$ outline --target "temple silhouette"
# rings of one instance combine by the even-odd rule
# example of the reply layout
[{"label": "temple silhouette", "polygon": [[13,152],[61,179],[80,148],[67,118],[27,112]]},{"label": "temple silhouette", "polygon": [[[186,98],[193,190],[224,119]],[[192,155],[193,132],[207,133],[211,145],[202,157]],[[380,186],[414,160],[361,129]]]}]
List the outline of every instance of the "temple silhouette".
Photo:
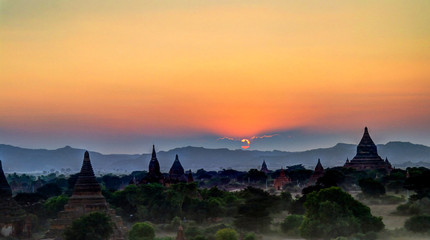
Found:
[{"label": "temple silhouette", "polygon": [[367,127],[365,127],[363,136],[360,142],[357,147],[357,152],[355,156],[351,161],[347,159],[344,165],[345,168],[352,168],[358,170],[378,170],[380,169],[385,170],[389,173],[392,169],[392,166],[386,157],[385,161],[379,156],[377,151],[377,147],[371,138]]},{"label": "temple silhouette", "polygon": [[191,169],[186,177],[184,169],[180,162],[177,153],[175,159],[169,171],[169,175],[166,177],[164,177],[160,170],[159,162],[157,158],[155,149],[155,145],[153,145],[152,153],[148,168],[148,173],[140,182],[140,184],[159,183],[165,186],[168,186],[172,184],[181,183],[189,183],[194,181],[193,179]]},{"label": "temple silhouette", "polygon": [[287,176],[286,176],[284,171],[283,168],[281,168],[279,177],[277,177],[274,181],[274,186],[275,190],[282,190],[285,185],[291,182],[291,179]]},{"label": "temple silhouette", "polygon": [[264,159],[260,170],[260,171],[265,173],[266,174],[270,172],[270,170],[269,170],[265,161]]},{"label": "temple silhouette", "polygon": [[310,178],[309,180],[309,184],[316,183],[318,179],[324,175],[324,169],[320,161],[320,159],[318,159],[318,161],[313,173]]},{"label": "temple silhouette", "polygon": [[113,225],[113,233],[110,240],[121,240],[125,239],[126,233],[126,229],[123,225],[121,217],[115,215],[115,211],[109,208],[109,206],[101,192],[101,188],[95,177],[88,151],[85,151],[82,167],[74,187],[73,193],[68,202],[64,207],[64,211],[62,211],[58,214],[58,218],[53,220],[49,230],[44,239],[46,240],[50,239],[61,240],[63,239],[62,233],[64,232],[65,228],[71,225],[73,221],[84,215],[94,212],[102,212],[107,214],[111,218]]},{"label": "temple silhouette", "polygon": [[[0,239],[3,237],[18,237],[31,234],[26,226],[26,213],[21,207],[12,197],[12,191],[10,186],[8,183],[3,170],[1,159],[0,161]],[[24,233],[27,232],[27,234]]]}]

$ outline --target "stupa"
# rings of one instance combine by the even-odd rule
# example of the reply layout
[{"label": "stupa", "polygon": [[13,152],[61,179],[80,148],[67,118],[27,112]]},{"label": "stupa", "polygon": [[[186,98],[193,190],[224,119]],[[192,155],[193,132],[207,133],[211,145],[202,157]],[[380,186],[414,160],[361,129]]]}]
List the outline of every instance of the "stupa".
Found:
[{"label": "stupa", "polygon": [[267,165],[265,161],[264,159],[261,167],[261,170],[260,171],[265,173],[266,174],[270,172],[270,170],[268,170]]},{"label": "stupa", "polygon": [[147,176],[142,179],[141,182],[142,183],[157,183],[164,184],[164,178],[161,172],[160,171],[160,167],[156,154],[155,150],[155,146],[153,144],[152,154],[151,159],[149,163],[148,172]]},{"label": "stupa", "polygon": [[22,235],[25,228],[26,221],[26,216],[25,211],[21,207],[12,197],[12,191],[10,186],[8,183],[3,170],[1,159],[0,161],[0,239],[3,237],[18,237]]},{"label": "stupa", "polygon": [[350,161],[347,159],[344,165],[345,168],[352,168],[358,170],[372,170],[383,169],[391,173],[392,167],[388,159],[384,160],[379,156],[377,151],[377,147],[371,138],[367,127],[365,127],[363,136],[360,142],[357,147],[357,152],[355,157]]},{"label": "stupa", "polygon": [[309,182],[310,184],[315,183],[317,182],[318,178],[322,177],[324,174],[324,169],[320,161],[320,159],[318,159],[318,161],[314,171],[312,175],[309,180]]},{"label": "stupa", "polygon": [[275,190],[282,190],[283,186],[291,182],[291,179],[287,176],[286,176],[284,171],[281,167],[280,176],[274,180],[274,186]]},{"label": "stupa", "polygon": [[51,224],[50,229],[46,235],[45,239],[63,240],[62,234],[66,227],[70,226],[73,221],[84,215],[94,212],[102,212],[108,215],[113,223],[114,232],[109,240],[123,240],[125,235],[126,230],[120,217],[115,215],[115,211],[109,208],[109,206],[101,192],[101,188],[95,177],[88,152],[85,151],[82,167],[74,187],[73,193],[68,202],[65,206],[63,211],[59,213],[58,218],[53,220]]},{"label": "stupa", "polygon": [[181,182],[186,183],[188,179],[187,178],[185,175],[184,169],[181,164],[179,160],[177,153],[176,156],[171,168],[169,172],[169,176],[166,180],[165,184],[167,185],[172,184],[179,183]]}]

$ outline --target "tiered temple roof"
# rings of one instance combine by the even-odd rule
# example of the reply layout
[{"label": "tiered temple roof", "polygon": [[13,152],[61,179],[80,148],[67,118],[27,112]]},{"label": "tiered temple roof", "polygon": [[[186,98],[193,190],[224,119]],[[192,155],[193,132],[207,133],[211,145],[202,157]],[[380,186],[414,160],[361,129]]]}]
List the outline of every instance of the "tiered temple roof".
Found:
[{"label": "tiered temple roof", "polygon": [[21,207],[12,197],[12,191],[8,183],[3,170],[1,159],[0,161],[0,238],[2,237],[17,236],[21,235],[24,229],[25,219],[25,211]]},{"label": "tiered temple roof", "polygon": [[156,154],[155,150],[155,146],[153,144],[152,154],[151,159],[149,163],[148,172],[147,176],[143,179],[142,180],[143,183],[162,183],[164,182],[164,178],[160,171],[160,167]]},{"label": "tiered temple roof", "polygon": [[348,168],[352,168],[360,170],[384,169],[389,172],[393,169],[387,158],[385,161],[379,156],[377,151],[377,147],[371,138],[367,127],[365,127],[363,136],[360,142],[357,147],[357,152],[355,157],[351,160],[347,159],[346,163],[345,163],[344,167]]},{"label": "tiered temple roof", "polygon": [[168,181],[170,183],[187,182],[187,178],[185,175],[184,169],[181,164],[179,160],[177,153],[176,156],[171,168],[169,172],[169,176]]},{"label": "tiered temple roof", "polygon": [[109,208],[109,206],[101,192],[101,188],[95,177],[88,152],[85,152],[82,167],[75,185],[73,193],[68,202],[65,206],[63,211],[59,213],[58,219],[55,219],[52,223],[49,231],[46,236],[46,239],[62,239],[62,233],[66,227],[70,226],[74,220],[86,214],[94,212],[103,212],[110,216],[111,219],[114,224],[114,232],[110,240],[120,240],[124,239],[124,229],[121,218],[115,215],[115,211]]},{"label": "tiered temple roof", "polygon": [[261,170],[259,170],[267,174],[268,173],[270,172],[267,167],[267,165],[265,161],[264,159],[261,167]]},{"label": "tiered temple roof", "polygon": [[309,183],[313,183],[317,182],[318,178],[322,177],[324,174],[324,169],[320,161],[320,159],[318,159],[318,161],[314,171],[310,179],[309,178]]}]

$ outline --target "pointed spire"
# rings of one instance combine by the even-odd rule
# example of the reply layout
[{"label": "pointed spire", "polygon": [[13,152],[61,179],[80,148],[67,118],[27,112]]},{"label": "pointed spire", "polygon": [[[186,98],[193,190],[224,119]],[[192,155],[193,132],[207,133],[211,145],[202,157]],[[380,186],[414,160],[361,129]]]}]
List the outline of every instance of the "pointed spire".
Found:
[{"label": "pointed spire", "polygon": [[176,154],[175,159],[173,163],[171,169],[170,167],[169,175],[171,179],[179,180],[181,178],[186,180],[184,173],[184,169],[179,160],[178,155],[179,154]]},{"label": "pointed spire", "polygon": [[357,147],[357,156],[373,156],[377,155],[377,148],[375,144],[371,138],[367,127],[365,127],[363,135],[361,140]]},{"label": "pointed spire", "polygon": [[260,170],[261,171],[265,173],[268,173],[269,171],[267,167],[267,165],[265,161],[264,159]]},{"label": "pointed spire", "polygon": [[160,171],[160,166],[157,158],[155,149],[155,145],[153,145],[151,160],[150,160],[148,168],[148,177],[150,182],[159,182],[160,179],[161,181],[162,175]]},{"label": "pointed spire", "polygon": [[152,154],[151,160],[156,159],[158,158],[156,156],[155,145],[153,145]]},{"label": "pointed spire", "polygon": [[285,174],[282,166],[280,172],[280,177],[285,177]]},{"label": "pointed spire", "polygon": [[190,168],[188,175],[187,182],[189,183],[194,182],[194,181],[191,169]]},{"label": "pointed spire", "polygon": [[320,161],[320,159],[318,159],[318,161],[314,171],[317,172],[323,172],[324,170],[324,169]]},{"label": "pointed spire", "polygon": [[101,195],[101,189],[99,184],[96,180],[90,159],[88,151],[86,151],[84,155],[83,163],[78,178],[74,187],[74,190],[73,195]]},{"label": "pointed spire", "polygon": [[178,228],[176,239],[177,240],[186,240],[185,238],[184,231],[182,226],[181,224]]},{"label": "pointed spire", "polygon": [[12,197],[12,191],[9,184],[8,184],[7,180],[3,171],[1,159],[0,162],[0,198],[7,198]]}]

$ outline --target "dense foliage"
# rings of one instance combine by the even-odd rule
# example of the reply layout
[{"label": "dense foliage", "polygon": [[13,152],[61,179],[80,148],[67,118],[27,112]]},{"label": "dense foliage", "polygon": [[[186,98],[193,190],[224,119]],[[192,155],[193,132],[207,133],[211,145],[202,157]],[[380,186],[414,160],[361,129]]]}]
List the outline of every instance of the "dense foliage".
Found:
[{"label": "dense foliage", "polygon": [[221,229],[216,232],[216,240],[238,240],[238,236],[237,232],[233,229],[227,228],[223,228],[225,229]]},{"label": "dense foliage", "polygon": [[421,215],[417,216],[414,216],[408,219],[405,223],[405,228],[410,231],[417,232],[430,232],[430,216],[428,215]]},{"label": "dense foliage", "polygon": [[74,221],[73,221],[72,225],[67,228],[64,233],[65,240],[107,240],[113,232],[113,228],[109,216],[103,213],[98,212],[94,212],[84,216]]},{"label": "dense foliage", "polygon": [[369,178],[364,178],[366,179],[362,179],[359,181],[359,185],[364,195],[374,197],[378,197],[385,194],[386,191],[384,185],[381,183],[373,179]]},{"label": "dense foliage", "polygon": [[129,232],[129,240],[154,240],[155,236],[155,232],[153,227],[148,223],[144,222],[138,222],[133,225]]},{"label": "dense foliage", "polygon": [[372,216],[369,208],[356,200],[352,198],[352,196],[337,187],[331,187],[315,192],[310,193],[306,198],[305,207],[306,211],[304,220],[300,228],[301,235],[306,238],[313,238],[320,237],[327,239],[343,236],[348,236],[352,234],[360,232],[364,233],[374,231],[379,231],[383,229],[384,225],[381,218]]}]

